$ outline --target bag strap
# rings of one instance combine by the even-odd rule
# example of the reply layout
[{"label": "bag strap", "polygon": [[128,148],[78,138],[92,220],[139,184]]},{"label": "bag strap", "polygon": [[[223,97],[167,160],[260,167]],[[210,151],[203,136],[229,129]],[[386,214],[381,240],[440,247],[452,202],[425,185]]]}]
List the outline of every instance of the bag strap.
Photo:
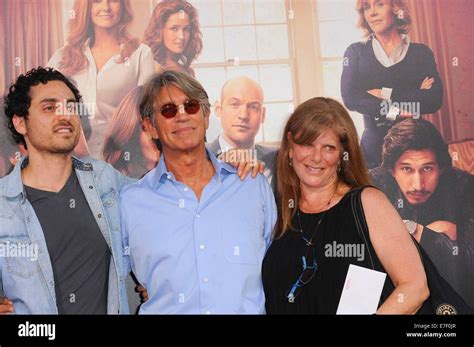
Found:
[{"label": "bag strap", "polygon": [[[369,236],[368,231],[368,227],[362,207],[362,202],[361,197],[363,189],[368,187],[377,188],[369,185],[355,190],[351,197],[351,205],[358,233],[362,240],[363,240],[368,251],[370,262],[373,270],[375,270],[375,266],[373,260],[371,250],[368,240]],[[420,249],[420,245],[412,235],[410,235],[411,239],[415,246],[422,262],[423,268],[425,268],[425,264],[423,255]]]},{"label": "bag strap", "polygon": [[363,189],[367,187],[374,187],[372,186],[366,186],[361,188],[356,189],[351,195],[351,206],[356,226],[357,231],[360,238],[364,241],[367,252],[369,256],[369,260],[372,268],[372,270],[376,270],[371,250],[368,239],[369,237],[367,224],[364,213],[363,213],[361,196]]}]

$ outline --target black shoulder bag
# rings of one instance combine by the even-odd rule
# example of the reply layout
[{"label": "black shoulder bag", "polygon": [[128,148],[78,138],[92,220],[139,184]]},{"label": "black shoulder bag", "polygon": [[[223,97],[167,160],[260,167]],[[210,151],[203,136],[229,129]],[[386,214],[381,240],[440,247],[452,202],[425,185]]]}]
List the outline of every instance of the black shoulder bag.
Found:
[{"label": "black shoulder bag", "polygon": [[[416,314],[448,315],[453,314],[474,314],[474,311],[451,286],[439,273],[435,266],[427,254],[412,236],[412,239],[419,253],[426,274],[430,295]],[[357,228],[357,231],[366,248],[372,269],[378,271],[386,273],[376,254],[370,240],[368,228],[362,206],[361,195],[363,188],[359,188],[351,194],[351,205]],[[387,277],[379,305],[386,299],[395,288],[387,273]]]}]

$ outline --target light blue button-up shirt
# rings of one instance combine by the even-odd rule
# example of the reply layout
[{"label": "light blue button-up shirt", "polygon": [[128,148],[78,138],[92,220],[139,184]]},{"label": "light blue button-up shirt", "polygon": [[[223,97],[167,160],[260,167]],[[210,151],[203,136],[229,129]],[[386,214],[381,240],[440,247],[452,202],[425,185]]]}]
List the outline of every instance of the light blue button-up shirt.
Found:
[{"label": "light blue button-up shirt", "polygon": [[241,181],[235,168],[216,159],[215,155],[207,153],[215,169],[215,175],[205,187],[199,201],[191,188],[176,180],[173,174],[168,171],[163,156],[157,166],[139,181],[124,188],[121,192],[121,210],[124,253],[129,255],[128,262],[140,283],[148,290],[149,300],[141,306],[140,314],[174,313],[179,314],[239,313],[260,314],[265,312],[264,305],[265,301],[261,277],[261,266],[264,255],[271,241],[273,227],[276,220],[276,207],[272,190],[263,175],[258,175],[256,179],[249,177]]}]

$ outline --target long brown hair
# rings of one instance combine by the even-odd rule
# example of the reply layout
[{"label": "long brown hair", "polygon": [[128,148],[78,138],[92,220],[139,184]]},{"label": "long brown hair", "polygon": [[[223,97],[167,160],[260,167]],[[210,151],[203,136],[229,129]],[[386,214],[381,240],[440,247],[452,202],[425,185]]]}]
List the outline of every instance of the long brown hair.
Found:
[{"label": "long brown hair", "polygon": [[296,108],[285,126],[277,159],[277,203],[279,212],[274,234],[275,238],[281,237],[288,229],[293,229],[292,220],[301,200],[300,181],[295,171],[289,164],[289,157],[290,143],[287,136],[290,134],[293,142],[297,144],[311,144],[325,131],[329,129],[333,131],[339,139],[342,147],[340,164],[342,169],[338,173],[338,180],[354,188],[370,185],[370,179],[366,165],[363,158],[355,125],[345,108],[338,102],[330,98],[316,97],[306,101]]},{"label": "long brown hair", "polygon": [[181,56],[184,56],[183,67],[188,71],[191,64],[201,52],[203,47],[202,40],[202,34],[199,28],[198,12],[189,2],[182,0],[164,0],[157,4],[154,9],[150,20],[144,34],[144,38],[143,42],[151,48],[155,59],[160,65],[165,65],[167,50],[163,42],[162,30],[170,15],[182,11],[189,15],[191,28],[190,37],[188,42]]},{"label": "long brown hair", "polygon": [[[75,0],[73,5],[74,17],[69,19],[68,24],[68,30],[67,43],[63,49],[62,56],[59,66],[59,70],[66,75],[73,75],[87,67],[87,60],[84,54],[84,44],[90,38],[94,41],[94,25],[92,22],[90,13],[92,0]],[[119,23],[117,25],[117,39],[121,46],[121,54],[118,63],[124,63],[127,59],[139,46],[139,40],[133,37],[128,33],[127,28],[133,17],[133,12],[130,4],[130,0],[121,0],[121,14]]]},{"label": "long brown hair", "polygon": [[[390,0],[390,4],[392,8],[392,12],[397,30],[399,34],[407,34],[410,30],[412,21],[409,10],[407,5],[406,0]],[[359,14],[357,26],[363,30],[365,38],[369,36],[374,32],[371,29],[364,16],[364,5],[368,0],[357,0],[356,5],[356,10]]]},{"label": "long brown hair", "polygon": [[[114,112],[106,133],[102,150],[102,156],[103,160],[109,163],[122,173],[128,176],[133,176],[134,171],[133,164],[138,165],[145,166],[144,159],[140,143],[140,135],[142,131],[142,119],[138,109],[139,102],[143,95],[144,90],[143,86],[138,86],[130,91],[125,97]],[[134,160],[126,160],[124,156],[125,152],[129,152],[130,156]]]}]

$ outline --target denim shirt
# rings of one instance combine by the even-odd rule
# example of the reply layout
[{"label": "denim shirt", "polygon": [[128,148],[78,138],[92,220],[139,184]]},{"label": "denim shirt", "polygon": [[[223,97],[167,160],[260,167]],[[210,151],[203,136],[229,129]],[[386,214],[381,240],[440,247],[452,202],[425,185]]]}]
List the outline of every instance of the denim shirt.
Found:
[{"label": "denim shirt", "polygon": [[[0,179],[0,291],[13,302],[15,314],[57,314],[55,287],[52,267],[43,231],[32,206],[26,197],[21,176],[21,169],[27,165],[29,159],[25,157],[20,160],[10,174]],[[107,314],[128,314],[129,310],[125,285],[125,268],[120,227],[119,194],[120,188],[134,181],[116,171],[111,165],[102,161],[86,158],[80,160],[73,157],[73,166],[86,199],[111,253],[109,272]]]}]

